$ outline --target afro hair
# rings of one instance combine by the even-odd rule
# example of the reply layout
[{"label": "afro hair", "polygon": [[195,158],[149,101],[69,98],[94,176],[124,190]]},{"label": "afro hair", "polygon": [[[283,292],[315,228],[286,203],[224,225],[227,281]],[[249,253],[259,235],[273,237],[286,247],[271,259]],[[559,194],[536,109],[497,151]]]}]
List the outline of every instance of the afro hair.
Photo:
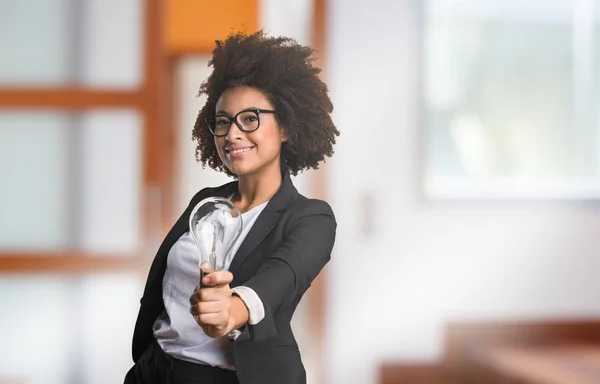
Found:
[{"label": "afro hair", "polygon": [[286,142],[282,143],[281,156],[281,167],[293,175],[308,169],[318,169],[319,163],[334,154],[333,146],[339,133],[331,118],[333,107],[326,84],[319,78],[320,69],[313,65],[315,60],[313,48],[300,45],[293,39],[284,37],[269,37],[262,30],[252,34],[237,33],[229,36],[223,41],[216,41],[216,47],[208,64],[213,67],[213,72],[200,88],[199,95],[207,95],[207,100],[197,117],[193,131],[192,138],[197,141],[196,158],[205,166],[235,176],[221,162],[211,133],[205,123],[205,118],[214,115],[217,101],[225,90],[239,86],[250,86],[261,90],[275,107],[277,120],[285,130]]}]

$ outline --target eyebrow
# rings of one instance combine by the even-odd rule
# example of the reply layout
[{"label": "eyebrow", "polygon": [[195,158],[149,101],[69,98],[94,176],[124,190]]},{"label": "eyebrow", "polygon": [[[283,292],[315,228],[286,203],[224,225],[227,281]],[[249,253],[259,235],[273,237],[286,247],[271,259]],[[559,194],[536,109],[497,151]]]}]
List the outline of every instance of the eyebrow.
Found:
[{"label": "eyebrow", "polygon": [[[238,112],[241,112],[251,110],[262,109],[257,107],[252,106],[243,109]],[[229,116],[230,114],[226,111],[222,110],[220,110],[216,112],[216,115],[220,115],[220,114]]]}]

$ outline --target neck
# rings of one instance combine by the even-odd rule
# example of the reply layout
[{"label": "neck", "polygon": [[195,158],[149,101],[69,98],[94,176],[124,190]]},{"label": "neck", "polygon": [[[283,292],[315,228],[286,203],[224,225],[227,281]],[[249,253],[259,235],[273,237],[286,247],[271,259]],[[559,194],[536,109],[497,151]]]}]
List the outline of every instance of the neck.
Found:
[{"label": "neck", "polygon": [[238,191],[232,200],[239,210],[243,213],[271,199],[279,189],[282,183],[282,176],[279,166],[264,171],[259,174],[246,175],[238,177]]}]

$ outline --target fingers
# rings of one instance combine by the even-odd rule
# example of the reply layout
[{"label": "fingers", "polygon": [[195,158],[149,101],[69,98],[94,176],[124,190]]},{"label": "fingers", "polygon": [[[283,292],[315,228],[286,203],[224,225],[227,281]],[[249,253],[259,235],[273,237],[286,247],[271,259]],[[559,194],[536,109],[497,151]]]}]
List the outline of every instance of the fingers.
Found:
[{"label": "fingers", "polygon": [[203,302],[203,301],[191,306],[189,310],[192,315],[198,315],[218,313],[222,312],[227,314],[229,311],[229,301],[213,301]]},{"label": "fingers", "polygon": [[225,313],[221,312],[214,313],[209,313],[197,314],[193,316],[200,325],[206,325],[213,326],[219,329],[226,327],[229,321],[229,315]]},{"label": "fingers", "polygon": [[228,271],[216,271],[210,273],[203,278],[202,283],[202,288],[196,290],[190,297],[189,301],[191,306],[189,310],[197,322],[205,331],[205,333],[211,337],[218,337],[223,336],[226,331],[230,321],[231,299],[232,293],[229,284],[233,279],[233,274]]},{"label": "fingers", "polygon": [[207,313],[195,314],[193,315],[197,322],[201,325],[207,325],[214,326],[218,328],[226,327],[228,323],[229,319],[229,315],[225,313],[221,312],[216,312],[214,313]]},{"label": "fingers", "polygon": [[221,270],[219,271],[211,272],[202,279],[202,284],[206,286],[214,287],[226,285],[232,282],[233,278],[233,274],[226,270]]},{"label": "fingers", "polygon": [[[210,314],[193,315],[193,317],[197,324],[200,325],[206,334],[211,337],[219,337],[229,332],[226,332],[229,322],[229,317],[224,315],[220,313],[214,313]],[[220,331],[226,331],[224,332],[218,332]]]},{"label": "fingers", "polygon": [[209,288],[202,288],[195,291],[190,297],[189,301],[192,306],[199,302],[218,301],[232,297],[231,296],[231,290],[228,285],[224,286]]},{"label": "fingers", "polygon": [[202,283],[202,288],[195,290],[190,298],[190,303],[193,305],[200,301],[213,301],[220,300],[223,298],[231,296],[231,291],[229,284],[233,279],[233,275],[230,271],[219,271],[213,272],[204,277]]},{"label": "fingers", "polygon": [[[189,311],[196,321],[203,329],[208,336],[213,337],[221,337],[226,333],[230,320],[231,301],[230,297],[215,301],[201,301],[194,304],[190,307]],[[200,291],[208,290],[208,289],[203,289]]]}]

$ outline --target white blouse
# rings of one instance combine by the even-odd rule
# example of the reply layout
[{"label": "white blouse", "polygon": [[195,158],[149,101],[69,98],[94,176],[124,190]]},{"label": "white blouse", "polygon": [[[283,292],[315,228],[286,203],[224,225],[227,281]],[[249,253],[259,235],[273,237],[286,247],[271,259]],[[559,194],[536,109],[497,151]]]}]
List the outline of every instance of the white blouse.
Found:
[{"label": "white blouse", "polygon": [[[193,239],[188,231],[173,245],[168,255],[167,266],[163,280],[163,300],[166,308],[153,325],[155,338],[165,353],[182,360],[230,369],[235,369],[229,337],[213,338],[207,336],[189,312],[189,298],[199,283],[199,255]],[[241,298],[249,309],[249,324],[256,324],[264,318],[264,307],[258,295],[249,287],[240,286],[231,290]],[[256,220],[268,202],[266,202],[242,214],[243,226],[241,234],[231,250],[235,254]],[[224,268],[229,269],[230,259]]]}]

